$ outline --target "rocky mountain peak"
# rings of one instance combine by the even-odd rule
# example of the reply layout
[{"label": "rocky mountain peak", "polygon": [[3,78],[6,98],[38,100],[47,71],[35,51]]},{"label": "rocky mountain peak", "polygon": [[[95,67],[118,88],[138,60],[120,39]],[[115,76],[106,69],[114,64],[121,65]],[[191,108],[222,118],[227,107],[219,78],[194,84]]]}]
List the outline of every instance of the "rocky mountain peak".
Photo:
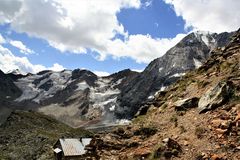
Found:
[{"label": "rocky mountain peak", "polygon": [[130,117],[134,115],[138,109],[142,104],[142,100],[146,100],[154,95],[158,90],[163,90],[184,75],[187,71],[195,69],[200,67],[207,59],[211,55],[211,51],[215,47],[220,47],[224,44],[226,45],[230,40],[233,33],[225,33],[219,34],[199,31],[191,33],[182,39],[182,40],[169,50],[163,56],[152,61],[141,74],[134,79],[130,84],[123,89],[120,97],[118,97],[118,101],[121,106],[117,113],[118,117],[122,115],[126,118],[126,111]]}]

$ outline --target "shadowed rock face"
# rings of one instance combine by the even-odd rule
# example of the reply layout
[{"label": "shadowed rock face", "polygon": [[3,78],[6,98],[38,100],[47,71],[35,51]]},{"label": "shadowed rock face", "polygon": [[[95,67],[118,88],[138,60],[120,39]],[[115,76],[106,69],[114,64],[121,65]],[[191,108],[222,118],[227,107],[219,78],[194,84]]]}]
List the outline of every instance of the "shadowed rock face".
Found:
[{"label": "shadowed rock face", "polygon": [[1,104],[8,101],[12,100],[21,95],[21,90],[14,84],[12,79],[7,75],[5,74],[0,70],[0,104]]}]

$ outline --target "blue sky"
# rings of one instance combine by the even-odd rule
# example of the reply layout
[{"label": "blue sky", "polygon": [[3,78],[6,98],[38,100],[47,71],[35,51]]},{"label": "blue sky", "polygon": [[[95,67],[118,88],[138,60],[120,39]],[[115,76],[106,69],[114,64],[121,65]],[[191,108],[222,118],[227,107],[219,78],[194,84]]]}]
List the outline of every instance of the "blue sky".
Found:
[{"label": "blue sky", "polygon": [[173,38],[179,33],[184,33],[184,21],[181,17],[177,17],[174,11],[171,7],[171,6],[165,3],[164,1],[160,0],[155,0],[153,1],[152,1],[151,5],[137,10],[135,9],[125,9],[121,11],[118,15],[118,19],[124,26],[127,30],[128,30],[129,34],[149,34],[154,38]]},{"label": "blue sky", "polygon": [[[0,69],[6,72],[8,70],[19,69],[24,72],[37,72],[44,69],[60,70],[64,68],[68,69],[85,68],[94,72],[100,75],[104,75],[108,73],[113,73],[128,68],[135,70],[143,70],[149,62],[155,58],[162,56],[166,51],[184,37],[188,32],[201,29],[213,31],[213,24],[206,27],[202,27],[206,20],[199,18],[201,22],[196,21],[197,17],[189,17],[189,13],[184,12],[186,5],[182,5],[173,0],[121,0],[117,1],[105,0],[93,1],[100,4],[91,4],[86,0],[78,1],[62,0],[61,3],[54,0],[44,1],[40,0],[32,1],[27,0],[23,1],[14,0],[12,1],[2,0],[0,3],[0,13],[4,13],[0,17]],[[228,27],[225,23],[220,24],[220,28],[215,32],[234,30],[236,25],[231,22]],[[192,12],[201,16],[202,5],[202,1],[196,0],[199,6],[193,6]],[[210,3],[205,5],[218,5],[223,8],[220,1],[212,0],[216,3]],[[26,13],[20,13],[20,10],[25,6]],[[36,11],[36,7],[41,8],[41,11]],[[214,16],[222,13],[213,12]],[[185,0],[185,4],[189,4],[189,0]],[[233,1],[232,8],[236,6]],[[238,15],[237,22],[240,19]],[[214,21],[218,22],[219,18]],[[230,14],[236,14],[235,12]]]}]

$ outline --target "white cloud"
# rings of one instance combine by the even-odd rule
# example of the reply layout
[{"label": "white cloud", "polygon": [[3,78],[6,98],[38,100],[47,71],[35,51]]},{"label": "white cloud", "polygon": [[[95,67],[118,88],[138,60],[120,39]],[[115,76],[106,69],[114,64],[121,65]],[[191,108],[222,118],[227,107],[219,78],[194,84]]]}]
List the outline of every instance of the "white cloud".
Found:
[{"label": "white cloud", "polygon": [[167,50],[168,50],[176,44],[185,36],[187,35],[183,34],[179,34],[174,38],[170,38],[154,39],[149,35],[142,35],[138,34],[140,35],[130,35],[128,39],[124,42],[118,39],[113,41],[109,42],[107,47],[108,49],[108,53],[106,52],[100,52],[102,58],[106,57],[107,54],[111,53],[115,58],[126,57],[130,57],[140,63],[147,63],[154,59],[159,57],[165,54]]},{"label": "white cloud", "polygon": [[22,4],[21,0],[1,0],[0,3],[0,24],[3,23],[10,23],[16,15],[20,10]]},{"label": "white cloud", "polygon": [[110,73],[103,71],[93,71],[94,75],[95,73],[96,75],[102,77],[111,75],[110,74]]},{"label": "white cloud", "polygon": [[21,53],[26,54],[26,55],[34,53],[34,51],[28,48],[20,41],[10,40],[10,42],[9,43],[13,46],[19,49]]},{"label": "white cloud", "polygon": [[[79,1],[71,0],[24,0],[21,5],[18,6],[21,8],[16,8],[17,12],[9,17],[10,24],[13,29],[19,32],[26,32],[28,35],[33,36],[47,40],[49,44],[61,51],[67,51],[65,50],[73,51],[76,53],[81,53],[86,51],[86,48],[95,49],[105,49],[105,43],[110,39],[114,38],[117,33],[126,35],[123,26],[118,22],[116,14],[123,8],[140,8],[140,0],[92,0],[94,1],[84,0]],[[0,2],[0,7],[4,0]],[[2,15],[5,15],[4,10]]]},{"label": "white cloud", "polygon": [[[87,53],[87,49],[97,52],[99,60],[103,60],[108,56],[113,56],[114,58],[129,57],[140,63],[147,63],[156,58],[161,56],[181,39],[184,35],[179,33],[175,38],[169,39],[165,38],[161,39],[152,37],[148,35],[129,35],[122,24],[120,24],[117,18],[117,14],[124,8],[133,8],[138,9],[141,7],[152,5],[152,0],[146,0],[142,5],[140,0],[83,0],[79,1],[73,0],[22,0],[19,5],[15,5],[15,9],[12,9],[10,4],[6,5],[6,8],[11,7],[1,12],[2,17],[7,16],[2,18],[0,22],[4,23],[9,22],[12,29],[18,32],[24,32],[29,35],[47,40],[51,46],[63,52],[65,51],[69,51],[73,53]],[[120,35],[124,36],[124,40],[116,39],[116,35]],[[13,3],[14,1],[1,0],[0,3]]]},{"label": "white cloud", "polygon": [[[86,0],[77,1],[73,0],[62,0],[58,1],[52,0],[46,1],[40,0],[36,1],[28,0],[22,1],[22,6],[18,13],[12,14],[13,18],[11,20],[11,27],[20,32],[25,32],[29,35],[45,39],[49,42],[49,44],[63,52],[67,50],[76,53],[86,53],[87,48],[100,53],[100,59],[102,60],[107,56],[114,56],[115,58],[126,57],[130,57],[134,59],[138,62],[143,62],[147,63],[153,59],[163,55],[166,51],[176,43],[180,36],[173,39],[154,39],[147,35],[128,35],[128,33],[124,31],[124,27],[118,22],[116,14],[123,8],[139,8],[141,5],[140,0],[97,0],[90,2]],[[126,41],[123,41],[119,39],[112,40],[117,34],[125,35]],[[150,5],[152,1],[146,1],[146,5]]]},{"label": "white cloud", "polygon": [[0,44],[5,43],[5,39],[3,38],[1,34],[0,35]]},{"label": "white cloud", "polygon": [[63,66],[57,63],[54,63],[52,67],[48,68],[51,70],[56,71],[61,71],[65,69]]},{"label": "white cloud", "polygon": [[30,62],[27,58],[28,57],[18,57],[12,54],[12,53],[9,49],[5,48],[1,45],[0,46],[0,69],[5,73],[12,70],[18,69],[23,73],[36,73],[40,71],[48,69],[58,71],[63,69],[64,67],[56,63],[51,67],[49,67],[49,68],[39,64],[35,65],[31,63]]},{"label": "white cloud", "polygon": [[143,6],[147,8],[148,7],[152,5],[153,0],[146,0],[143,4]]},{"label": "white cloud", "polygon": [[240,24],[240,1],[238,0],[194,0],[194,2],[191,0],[163,0],[167,3],[172,5],[175,11],[178,16],[182,16],[183,18],[186,22],[186,28],[191,27],[193,27],[195,31],[196,30],[204,30],[214,32],[216,32],[233,31],[238,29]]}]

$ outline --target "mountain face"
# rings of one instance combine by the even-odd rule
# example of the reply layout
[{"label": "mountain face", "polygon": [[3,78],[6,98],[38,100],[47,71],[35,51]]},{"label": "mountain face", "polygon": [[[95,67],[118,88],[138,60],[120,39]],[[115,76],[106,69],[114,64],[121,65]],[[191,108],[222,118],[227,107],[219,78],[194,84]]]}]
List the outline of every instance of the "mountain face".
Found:
[{"label": "mountain face", "polygon": [[90,71],[77,69],[72,71],[66,70],[59,72],[54,72],[48,70],[33,74],[22,75],[15,71],[5,75],[1,72],[0,77],[4,77],[0,84],[2,94],[1,98],[12,97],[9,101],[11,106],[18,109],[28,109],[35,110],[52,116],[62,121],[75,127],[98,123],[110,123],[118,119],[131,119],[141,106],[143,101],[151,100],[156,92],[164,89],[174,82],[175,82],[188,71],[200,67],[205,60],[210,56],[210,51],[217,47],[221,47],[229,42],[229,38],[233,33],[212,34],[205,32],[196,32],[190,34],[181,40],[177,45],[172,48],[163,56],[152,61],[141,74],[130,70],[124,70],[106,77],[99,77]]},{"label": "mountain face", "polygon": [[211,55],[203,65],[197,69],[188,72],[179,80],[170,86],[164,91],[158,93],[145,107],[145,112],[141,112],[133,119],[131,124],[127,126],[120,126],[114,130],[107,133],[100,133],[95,136],[95,142],[89,146],[89,151],[94,151],[95,157],[104,157],[104,159],[142,159],[151,160],[155,159],[166,160],[172,159],[181,160],[238,160],[240,159],[240,84],[240,28],[234,35],[228,44],[222,48],[218,48],[211,51]]},{"label": "mountain face", "polygon": [[[94,123],[107,120],[106,117],[113,122],[113,112],[115,108],[116,101],[118,96],[121,92],[122,87],[128,85],[129,82],[136,77],[139,73],[129,70],[125,70],[106,77],[99,77],[90,71],[77,69],[72,71],[66,70],[59,72],[55,72],[47,70],[34,74],[30,74],[25,76],[19,77],[19,75],[11,74],[6,75],[11,80],[8,82],[15,81],[11,84],[22,92],[11,104],[15,109],[29,109],[39,111],[45,114],[49,114],[62,121],[72,126],[76,127],[84,125],[84,122],[92,123],[90,122],[95,119]],[[102,117],[104,114],[105,118]]]},{"label": "mountain face", "polygon": [[155,93],[160,90],[164,90],[168,86],[174,82],[175,82],[188,71],[198,68],[203,64],[210,55],[211,50],[218,47],[222,47],[230,41],[230,37],[235,33],[231,33],[211,34],[207,32],[195,32],[188,35],[184,38],[175,46],[168,51],[167,51],[165,55],[152,61],[140,75],[130,82],[130,84],[123,88],[122,92],[117,101],[119,105],[116,115],[120,117],[128,118],[133,116],[142,104],[140,103],[148,99],[153,98]]},{"label": "mountain face", "polygon": [[5,74],[1,71],[0,72],[0,104],[3,105],[7,105],[8,101],[14,100],[16,98],[20,96],[22,92],[21,91],[14,83],[12,79],[7,75]]}]

